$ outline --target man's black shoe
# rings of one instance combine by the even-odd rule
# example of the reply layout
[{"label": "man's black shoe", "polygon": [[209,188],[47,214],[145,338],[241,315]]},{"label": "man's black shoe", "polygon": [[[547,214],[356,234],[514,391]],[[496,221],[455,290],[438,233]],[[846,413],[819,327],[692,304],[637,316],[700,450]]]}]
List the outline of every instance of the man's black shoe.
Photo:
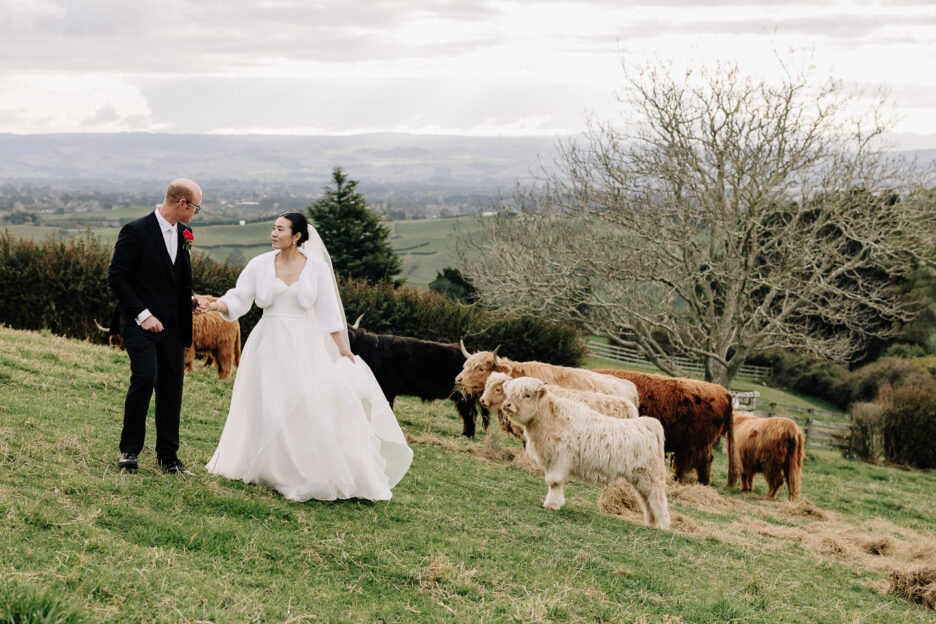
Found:
[{"label": "man's black shoe", "polygon": [[179,474],[192,476],[194,474],[185,469],[185,468],[181,461],[177,458],[175,458],[168,460],[157,460],[157,462],[164,471],[171,474]]},{"label": "man's black shoe", "polygon": [[117,463],[119,469],[123,469],[130,470],[136,470],[138,467],[137,459],[137,455],[133,453],[121,453],[120,457]]}]

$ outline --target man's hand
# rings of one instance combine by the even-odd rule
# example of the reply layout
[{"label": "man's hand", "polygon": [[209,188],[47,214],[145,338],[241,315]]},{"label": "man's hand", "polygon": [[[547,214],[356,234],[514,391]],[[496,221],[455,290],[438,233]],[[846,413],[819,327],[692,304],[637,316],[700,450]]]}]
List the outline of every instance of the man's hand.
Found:
[{"label": "man's hand", "polygon": [[155,316],[151,315],[144,320],[140,325],[143,330],[152,332],[157,333],[164,331],[164,327],[162,323]]},{"label": "man's hand", "polygon": [[192,301],[192,306],[193,314],[198,315],[202,314],[208,311],[208,306],[209,302],[205,299],[195,297]]}]

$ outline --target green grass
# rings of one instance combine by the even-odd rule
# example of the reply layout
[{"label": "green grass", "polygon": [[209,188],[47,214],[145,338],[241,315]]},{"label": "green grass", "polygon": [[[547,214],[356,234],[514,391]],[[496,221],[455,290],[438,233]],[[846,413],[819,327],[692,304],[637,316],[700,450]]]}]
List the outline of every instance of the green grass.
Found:
[{"label": "green grass", "polygon": [[725,457],[716,456],[714,489],[695,486],[670,493],[674,531],[657,531],[600,511],[601,487],[574,482],[567,487],[567,507],[557,513],[541,509],[546,484],[519,464],[497,459],[520,451],[515,442],[459,439],[460,423],[451,403],[399,399],[395,409],[404,431],[415,439],[413,465],[388,502],[293,503],[268,489],[208,475],[202,467],[214,449],[226,415],[232,383],[199,366],[186,379],[180,456],[196,474],[184,479],[159,473],[149,444],[135,474],[115,470],[122,405],[129,369],[125,353],[47,334],[0,329],[0,616],[15,606],[65,614],[63,621],[167,622],[323,621],[400,622],[934,622],[934,613],[887,594],[888,570],[807,547],[807,542],[764,536],[771,530],[821,531],[826,526],[839,527],[836,539],[851,540],[849,531],[876,531],[893,540],[934,539],[936,474],[845,461],[831,452],[810,453],[805,467],[804,496],[835,520],[824,522],[790,513],[787,502],[763,500],[764,481],[758,480],[754,496],[724,491]]},{"label": "green grass", "polygon": [[457,242],[460,237],[477,231],[481,225],[480,217],[471,216],[456,218],[412,220],[389,222],[392,232],[390,241],[394,249],[403,261],[404,267],[402,275],[408,283],[425,287],[434,279],[439,271],[445,267],[457,267]]}]

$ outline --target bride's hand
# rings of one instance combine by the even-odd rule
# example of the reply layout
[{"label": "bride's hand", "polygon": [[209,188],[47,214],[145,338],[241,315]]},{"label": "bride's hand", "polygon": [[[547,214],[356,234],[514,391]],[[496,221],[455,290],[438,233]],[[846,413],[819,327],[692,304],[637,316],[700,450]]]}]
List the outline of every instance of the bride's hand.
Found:
[{"label": "bride's hand", "polygon": [[344,348],[340,349],[339,348],[340,355],[344,357],[348,357],[351,361],[352,363],[355,361],[354,356],[350,349]]}]

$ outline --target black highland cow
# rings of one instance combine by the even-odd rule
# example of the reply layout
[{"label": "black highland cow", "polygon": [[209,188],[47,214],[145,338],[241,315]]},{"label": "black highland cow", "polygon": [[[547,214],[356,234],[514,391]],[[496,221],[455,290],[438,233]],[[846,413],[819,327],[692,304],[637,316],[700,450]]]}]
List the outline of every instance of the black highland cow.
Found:
[{"label": "black highland cow", "polygon": [[384,334],[373,334],[361,329],[349,326],[348,331],[351,350],[355,355],[363,358],[373,372],[387,400],[392,408],[396,395],[417,396],[425,401],[437,399],[452,399],[463,422],[463,435],[472,439],[475,433],[475,417],[480,408],[484,428],[489,424],[489,412],[478,405],[478,397],[462,395],[454,389],[454,379],[461,372],[465,358],[458,344],[449,344]]}]

